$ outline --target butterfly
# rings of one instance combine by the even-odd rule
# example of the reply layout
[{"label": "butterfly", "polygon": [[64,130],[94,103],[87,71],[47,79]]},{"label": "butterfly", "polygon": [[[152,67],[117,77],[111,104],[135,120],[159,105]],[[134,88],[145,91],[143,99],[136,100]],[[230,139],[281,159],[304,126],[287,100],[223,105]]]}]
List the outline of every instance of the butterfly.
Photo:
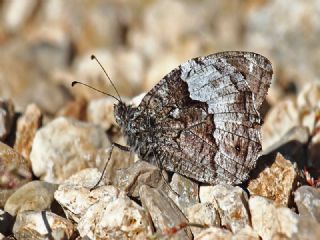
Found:
[{"label": "butterfly", "polygon": [[165,76],[147,93],[138,106],[134,107],[123,102],[120,97],[114,107],[115,118],[127,140],[128,147],[138,154],[139,158],[169,171],[175,172],[203,183],[214,184],[221,183],[234,184],[240,184],[249,178],[249,173],[256,165],[257,160],[261,153],[261,128],[262,122],[259,110],[267,94],[273,74],[272,66],[269,60],[263,56],[252,52],[228,51],[191,59],[180,65]]}]

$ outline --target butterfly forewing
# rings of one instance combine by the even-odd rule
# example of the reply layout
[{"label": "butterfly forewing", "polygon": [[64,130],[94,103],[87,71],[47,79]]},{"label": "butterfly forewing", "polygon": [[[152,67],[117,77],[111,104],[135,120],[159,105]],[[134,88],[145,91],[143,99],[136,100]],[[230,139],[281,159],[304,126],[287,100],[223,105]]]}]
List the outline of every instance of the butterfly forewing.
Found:
[{"label": "butterfly forewing", "polygon": [[199,181],[214,184],[223,182],[233,184],[239,184],[248,178],[250,172],[255,165],[261,149],[261,139],[260,135],[261,119],[258,111],[266,95],[271,82],[272,74],[272,66],[268,59],[258,54],[247,52],[224,52],[190,60],[176,68],[163,78],[143,99],[138,109],[148,116],[152,123],[152,129],[148,129],[152,140],[149,149],[152,154],[141,156],[146,161],[153,162],[157,160],[165,169],[176,172]]}]

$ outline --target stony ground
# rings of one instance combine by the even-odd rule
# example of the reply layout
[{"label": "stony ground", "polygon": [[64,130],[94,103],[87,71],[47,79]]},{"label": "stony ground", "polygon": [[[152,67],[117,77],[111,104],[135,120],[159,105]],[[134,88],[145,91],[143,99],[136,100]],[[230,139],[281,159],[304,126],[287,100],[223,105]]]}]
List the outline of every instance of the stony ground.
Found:
[{"label": "stony ground", "polygon": [[[304,2],[296,0],[286,4],[279,0],[251,1],[201,1],[140,1],[56,1],[0,1],[1,18],[0,32],[0,239],[202,239],[320,239],[320,97],[318,41],[320,34],[317,24],[320,16],[315,0]],[[262,129],[263,143],[263,154],[249,180],[240,186],[219,185],[209,186],[195,182],[176,173],[167,173],[139,159],[133,154],[114,149],[103,180],[96,189],[91,190],[100,177],[113,141],[125,145],[125,141],[113,117],[114,100],[82,87],[70,88],[72,80],[82,81],[103,90],[113,93],[98,65],[90,60],[90,55],[95,54],[106,68],[126,102],[138,105],[143,95],[168,72],[186,59],[222,50],[251,50],[267,56],[273,64],[275,75],[263,110],[264,122]]]}]

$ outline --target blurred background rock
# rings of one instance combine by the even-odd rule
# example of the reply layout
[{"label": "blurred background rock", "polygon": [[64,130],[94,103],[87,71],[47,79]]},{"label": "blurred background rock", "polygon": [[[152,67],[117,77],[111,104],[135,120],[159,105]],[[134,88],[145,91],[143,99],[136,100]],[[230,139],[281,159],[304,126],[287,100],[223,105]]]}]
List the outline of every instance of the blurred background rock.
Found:
[{"label": "blurred background rock", "polygon": [[70,85],[73,80],[82,81],[103,90],[115,94],[98,65],[90,60],[90,55],[95,54],[108,72],[122,96],[132,97],[141,92],[150,90],[162,77],[179,64],[190,58],[225,50],[243,50],[257,52],[269,58],[274,65],[275,77],[268,96],[270,106],[286,96],[300,91],[305,83],[319,80],[320,66],[320,2],[316,0],[303,1],[299,0],[284,1],[278,0],[231,0],[227,1],[209,0],[108,0],[88,0],[78,1],[48,0],[44,1],[34,0],[0,0],[0,97],[12,99],[17,111],[23,111],[30,102],[36,103],[44,113],[51,115],[67,111],[65,107],[67,103],[75,99],[89,101],[102,95],[84,87],[72,89]]},{"label": "blurred background rock", "polygon": [[[30,0],[0,0],[0,239],[9,235],[19,239],[47,238],[51,232],[46,233],[35,222],[42,222],[45,213],[53,235],[64,233],[68,240],[76,228],[81,236],[104,236],[110,233],[121,236],[139,233],[142,240],[151,233],[151,224],[159,234],[187,221],[184,212],[190,221],[212,227],[198,234],[211,239],[223,236],[229,237],[241,228],[246,229],[242,234],[249,236],[236,239],[308,239],[320,239],[319,189],[320,185],[320,0],[227,0]],[[145,92],[150,90],[163,76],[188,59],[217,52],[238,50],[258,52],[272,61],[275,74],[263,111],[265,115],[262,130],[262,144],[264,156],[259,159],[246,190],[229,186],[202,186],[176,173],[172,176],[170,185],[177,194],[164,195],[157,190],[145,186],[164,186],[160,171],[148,163],[139,161],[136,155],[116,149],[107,165],[105,183],[110,185],[88,191],[97,181],[111,151],[111,142],[126,144],[113,117],[114,99],[84,87],[71,88],[71,81],[81,81],[111,94],[117,95],[98,64],[90,60],[90,54],[96,55],[113,80],[124,101],[137,105]],[[186,231],[180,231],[177,238],[191,238],[189,226]]]}]

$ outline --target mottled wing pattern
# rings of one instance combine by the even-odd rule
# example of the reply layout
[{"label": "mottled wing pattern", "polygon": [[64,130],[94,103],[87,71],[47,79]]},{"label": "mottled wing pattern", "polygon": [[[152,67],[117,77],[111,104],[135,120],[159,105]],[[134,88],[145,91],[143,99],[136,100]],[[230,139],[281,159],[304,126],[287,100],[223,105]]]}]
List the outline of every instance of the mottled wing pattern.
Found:
[{"label": "mottled wing pattern", "polygon": [[261,140],[260,131],[261,123],[260,116],[258,111],[266,95],[271,82],[272,74],[272,65],[264,56],[248,52],[224,52],[190,60],[175,69],[167,75],[145,96],[140,105],[154,121],[155,128],[151,130],[155,142],[154,151],[159,161],[165,169],[181,173],[196,180],[213,184],[222,183],[239,184],[248,178],[250,172],[254,167],[261,150]]}]

